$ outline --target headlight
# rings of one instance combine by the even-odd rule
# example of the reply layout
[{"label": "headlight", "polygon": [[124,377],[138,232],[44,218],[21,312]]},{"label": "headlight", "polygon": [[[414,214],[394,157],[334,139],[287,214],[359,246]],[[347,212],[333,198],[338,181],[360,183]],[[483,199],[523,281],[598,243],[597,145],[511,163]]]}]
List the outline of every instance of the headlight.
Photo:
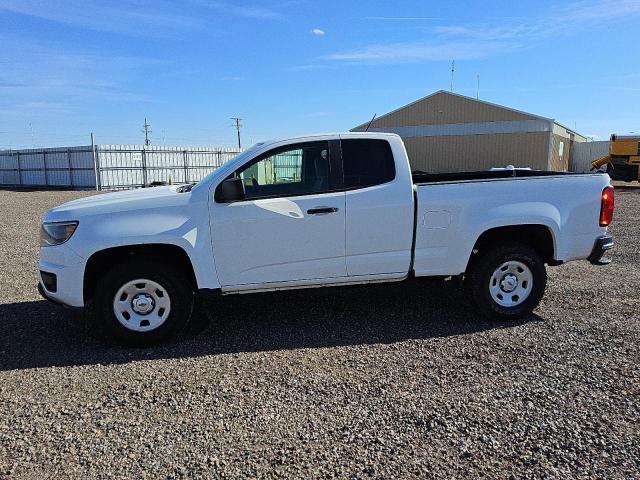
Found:
[{"label": "headlight", "polygon": [[50,246],[63,244],[73,235],[78,225],[78,221],[73,221],[69,222],[46,222],[42,224],[40,234],[40,246]]}]

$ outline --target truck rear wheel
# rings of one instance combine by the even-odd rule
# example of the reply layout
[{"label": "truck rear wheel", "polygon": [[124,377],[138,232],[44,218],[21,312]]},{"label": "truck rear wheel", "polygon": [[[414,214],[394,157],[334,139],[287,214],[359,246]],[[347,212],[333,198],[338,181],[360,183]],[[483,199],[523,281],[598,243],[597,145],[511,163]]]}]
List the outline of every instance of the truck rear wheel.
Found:
[{"label": "truck rear wheel", "polygon": [[176,334],[189,322],[193,307],[193,292],[189,287],[189,282],[177,269],[163,265],[156,260],[143,258],[117,265],[110,269],[99,282],[95,289],[94,298],[95,313],[107,332],[121,343],[134,346],[149,346],[160,342]]},{"label": "truck rear wheel", "polygon": [[526,245],[513,242],[478,252],[478,258],[474,258],[468,273],[468,284],[470,288],[472,300],[482,314],[489,318],[502,321],[519,318],[530,314],[539,303],[545,291],[547,278],[545,266],[541,256],[533,249]]}]

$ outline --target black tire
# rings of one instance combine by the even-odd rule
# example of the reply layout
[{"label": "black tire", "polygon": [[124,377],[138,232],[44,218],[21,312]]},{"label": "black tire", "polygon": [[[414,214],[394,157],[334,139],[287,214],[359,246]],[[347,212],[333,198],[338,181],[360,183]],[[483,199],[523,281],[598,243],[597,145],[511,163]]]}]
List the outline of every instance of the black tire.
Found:
[{"label": "black tire", "polygon": [[[179,270],[169,265],[163,265],[159,259],[149,258],[136,258],[129,261],[115,265],[102,277],[96,286],[93,298],[93,310],[97,320],[108,334],[120,343],[130,346],[146,347],[160,343],[175,335],[186,326],[191,317],[194,301],[194,293],[189,281]],[[114,298],[121,287],[129,282],[139,279],[146,279],[156,283],[164,289],[170,300],[169,316],[155,329],[146,331],[135,331],[124,326],[118,319],[114,311]]]},{"label": "black tire", "polygon": [[[507,321],[520,318],[531,314],[542,298],[546,287],[547,277],[544,261],[536,251],[527,245],[515,242],[509,242],[483,251],[479,251],[473,259],[467,274],[467,284],[473,302],[483,316],[496,321]],[[508,262],[519,262],[527,266],[532,276],[532,283],[530,292],[524,301],[514,306],[504,306],[492,297],[490,287],[494,272],[501,266]]]}]

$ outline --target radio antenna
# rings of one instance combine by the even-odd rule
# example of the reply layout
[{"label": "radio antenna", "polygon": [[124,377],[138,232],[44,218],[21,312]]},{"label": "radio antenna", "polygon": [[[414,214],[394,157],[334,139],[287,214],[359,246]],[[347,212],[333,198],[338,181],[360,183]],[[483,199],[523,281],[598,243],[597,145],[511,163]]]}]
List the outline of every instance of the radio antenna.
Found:
[{"label": "radio antenna", "polygon": [[451,67],[451,78],[450,91],[453,92],[454,90],[454,84],[455,66],[455,60],[452,60]]},{"label": "radio antenna", "polygon": [[377,115],[378,114],[374,114],[372,118],[368,124],[365,130],[366,133],[368,131],[370,127]]}]

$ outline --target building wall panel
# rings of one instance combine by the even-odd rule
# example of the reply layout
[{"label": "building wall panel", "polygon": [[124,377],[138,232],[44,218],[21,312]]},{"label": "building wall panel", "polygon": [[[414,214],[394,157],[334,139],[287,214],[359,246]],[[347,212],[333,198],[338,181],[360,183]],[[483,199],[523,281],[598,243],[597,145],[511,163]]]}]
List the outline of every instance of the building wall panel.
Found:
[{"label": "building wall panel", "polygon": [[506,133],[516,133],[547,132],[551,130],[552,123],[547,120],[522,120],[520,121],[503,121],[429,125],[396,126],[378,127],[371,127],[368,131],[390,132],[395,133],[403,137],[410,137],[468,135],[484,135]]},{"label": "building wall panel", "polygon": [[549,132],[539,132],[537,133],[525,133],[459,136],[413,137],[403,139],[408,153],[412,169],[436,173],[479,170],[510,165],[518,167],[528,167],[536,169],[547,169]]},{"label": "building wall panel", "polygon": [[[438,92],[374,120],[370,127],[406,126],[417,125],[448,124],[482,122],[530,120],[541,119],[539,117],[522,112],[446,92]],[[367,127],[366,123],[354,129],[354,131],[362,131]]]},{"label": "building wall panel", "polygon": [[599,141],[595,142],[574,143],[572,146],[570,161],[570,170],[574,172],[589,172],[591,168],[591,162],[608,154],[610,142],[608,141]]},{"label": "building wall panel", "polygon": [[552,138],[552,153],[550,170],[555,171],[569,171],[569,160],[572,142],[567,138],[553,133]]}]

